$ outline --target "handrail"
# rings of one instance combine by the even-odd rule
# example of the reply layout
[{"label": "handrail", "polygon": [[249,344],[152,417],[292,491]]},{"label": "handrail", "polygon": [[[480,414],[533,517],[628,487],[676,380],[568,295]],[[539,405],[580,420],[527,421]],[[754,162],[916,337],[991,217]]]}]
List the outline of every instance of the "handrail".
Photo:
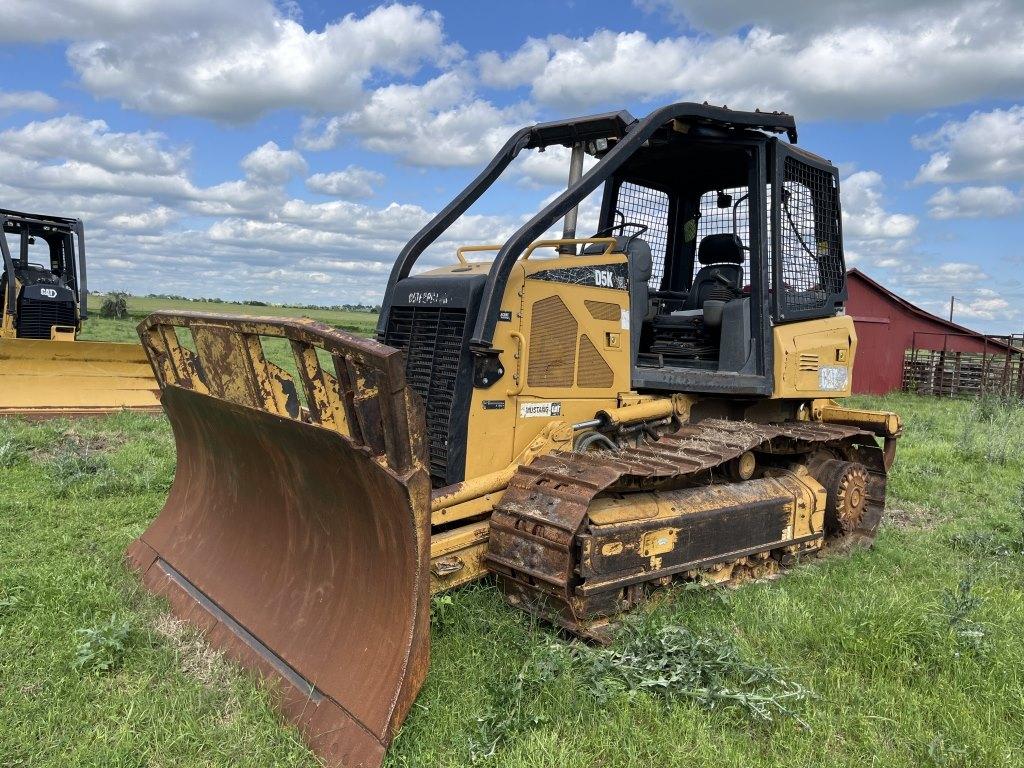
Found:
[{"label": "handrail", "polygon": [[[523,260],[528,260],[533,251],[539,248],[557,248],[563,245],[596,244],[605,244],[605,251],[599,255],[606,256],[611,254],[616,242],[614,237],[592,237],[588,238],[577,238],[548,240],[536,241],[529,246],[521,258]],[[596,254],[586,254],[589,255],[598,255]]]},{"label": "handrail", "polygon": [[471,252],[498,251],[501,247],[501,244],[490,244],[486,245],[482,245],[462,246],[458,248],[456,255],[460,263],[464,264],[464,265],[469,263],[463,254]]},{"label": "handrail", "polygon": [[[603,244],[607,247],[600,255],[604,256],[612,254],[617,239],[606,237],[590,237],[588,238],[578,238],[537,241],[530,245],[521,258],[523,260],[529,259],[534,250],[541,248],[558,248],[564,245],[572,245]],[[485,245],[462,246],[458,248],[456,255],[460,263],[465,265],[469,263],[463,254],[472,252],[499,251],[503,244],[489,244]]]},{"label": "handrail", "polygon": [[512,331],[509,336],[516,341],[517,349],[515,356],[516,362],[516,371],[513,376],[514,386],[506,391],[509,397],[518,396],[523,391],[527,370],[526,362],[527,350],[527,346],[524,335],[517,331]]}]

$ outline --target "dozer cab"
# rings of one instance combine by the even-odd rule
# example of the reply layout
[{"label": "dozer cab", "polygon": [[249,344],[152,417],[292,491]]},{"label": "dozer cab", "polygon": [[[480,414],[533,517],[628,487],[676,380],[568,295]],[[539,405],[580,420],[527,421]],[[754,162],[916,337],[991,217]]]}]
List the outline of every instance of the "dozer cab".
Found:
[{"label": "dozer cab", "polygon": [[0,210],[0,254],[3,268],[0,283],[0,414],[33,417],[70,416],[107,413],[123,408],[159,410],[158,389],[143,351],[138,345],[77,341],[83,320],[87,317],[87,295],[84,226],[78,219]]},{"label": "dozer cab", "polygon": [[[404,247],[388,280],[375,341],[362,340],[314,322],[158,312],[139,325],[178,444],[177,476],[164,509],[128,552],[145,583],[243,663],[274,679],[281,706],[328,764],[377,766],[428,671],[429,595],[493,573],[508,602],[572,633],[601,642],[620,614],[675,578],[733,582],[773,574],[801,557],[873,541],[884,508],[886,476],[901,427],[897,415],[846,408],[857,341],[852,320],[843,311],[846,296],[838,172],[828,161],[797,148],[793,117],[684,103],[661,108],[641,120],[620,112],[527,127],[514,134],[479,176]],[[418,272],[417,261],[523,150],[570,146],[569,186],[502,244],[463,246],[447,266]],[[580,238],[575,231],[578,204],[599,188],[603,196],[597,232]],[[261,341],[271,336],[289,340],[295,374],[267,360]],[[561,219],[563,237],[544,239]],[[598,160],[583,174],[585,152]]]}]

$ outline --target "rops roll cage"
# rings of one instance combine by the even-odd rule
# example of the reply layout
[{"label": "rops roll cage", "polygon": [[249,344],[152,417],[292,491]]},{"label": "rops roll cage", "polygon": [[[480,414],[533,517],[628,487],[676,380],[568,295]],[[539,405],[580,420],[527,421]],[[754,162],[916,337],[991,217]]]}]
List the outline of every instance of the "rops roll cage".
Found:
[{"label": "rops roll cage", "polygon": [[541,149],[555,145],[570,146],[599,139],[616,139],[615,143],[591,169],[515,232],[498,250],[487,276],[470,346],[476,358],[475,380],[493,382],[500,378],[498,352],[492,345],[500,306],[506,285],[515,263],[526,248],[609,178],[664,125],[677,119],[701,125],[741,129],[757,129],[786,134],[791,144],[798,142],[794,117],[778,112],[743,112],[702,104],[683,102],[660,108],[639,120],[625,110],[525,127],[513,134],[479,175],[405,245],[393,267],[388,281],[378,325],[378,338],[383,339],[397,283],[409,275],[418,258],[491,186],[523,149]]},{"label": "rops roll cage", "polygon": [[[9,224],[22,225],[29,228],[33,226],[46,227],[62,232],[68,237],[74,236],[77,241],[77,265],[74,258],[74,249],[65,250],[65,270],[69,271],[73,277],[79,308],[79,314],[82,319],[87,318],[87,291],[84,228],[82,221],[78,219],[26,213],[0,208],[0,255],[8,278],[6,288],[7,293],[6,313],[13,317],[15,312],[16,294],[14,263],[6,235]],[[19,261],[27,258],[28,239],[23,237],[19,257]]]}]

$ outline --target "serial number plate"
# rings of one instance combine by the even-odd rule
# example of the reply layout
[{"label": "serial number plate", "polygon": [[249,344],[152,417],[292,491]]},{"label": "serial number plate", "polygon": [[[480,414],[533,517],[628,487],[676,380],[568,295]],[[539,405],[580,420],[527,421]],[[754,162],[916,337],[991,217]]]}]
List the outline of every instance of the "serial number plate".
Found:
[{"label": "serial number plate", "polygon": [[822,366],[819,370],[819,388],[823,391],[841,391],[847,388],[849,373],[848,367],[843,366]]}]

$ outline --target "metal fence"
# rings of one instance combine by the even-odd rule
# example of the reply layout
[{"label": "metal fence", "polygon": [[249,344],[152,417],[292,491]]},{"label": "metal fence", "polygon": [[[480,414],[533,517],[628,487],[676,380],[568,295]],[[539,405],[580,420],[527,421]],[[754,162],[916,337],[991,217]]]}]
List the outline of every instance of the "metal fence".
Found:
[{"label": "metal fence", "polygon": [[[905,351],[903,365],[903,390],[919,394],[948,397],[994,395],[1006,398],[1024,399],[1024,336],[1018,335],[986,337],[982,352],[950,351],[950,338],[969,334],[927,334],[942,337],[936,345],[935,339],[919,340],[915,332],[913,347]],[[929,348],[920,348],[922,343],[927,343]]]}]

